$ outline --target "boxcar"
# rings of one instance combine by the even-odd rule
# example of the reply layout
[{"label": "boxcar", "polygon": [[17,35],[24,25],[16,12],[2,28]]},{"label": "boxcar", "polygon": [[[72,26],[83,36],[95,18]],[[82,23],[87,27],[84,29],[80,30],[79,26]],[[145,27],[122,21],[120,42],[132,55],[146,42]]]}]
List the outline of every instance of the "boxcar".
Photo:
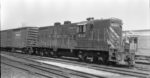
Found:
[{"label": "boxcar", "polygon": [[25,53],[24,49],[25,51],[26,49],[26,53],[28,49],[33,49],[31,48],[37,46],[38,30],[38,28],[36,27],[23,27],[21,28],[12,29],[1,31],[1,48],[2,50],[13,51],[24,51]]},{"label": "boxcar", "polygon": [[0,35],[1,33],[1,41],[0,39],[1,43],[0,41],[1,45],[2,46],[0,46],[2,50],[12,51],[11,50],[12,42],[12,31],[10,30],[3,30],[5,31],[1,31]]}]

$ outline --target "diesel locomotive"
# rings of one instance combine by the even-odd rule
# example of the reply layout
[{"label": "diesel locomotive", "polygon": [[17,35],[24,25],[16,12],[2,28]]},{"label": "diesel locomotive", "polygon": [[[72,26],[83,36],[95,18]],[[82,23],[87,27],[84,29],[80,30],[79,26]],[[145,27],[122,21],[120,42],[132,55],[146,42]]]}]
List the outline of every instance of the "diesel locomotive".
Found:
[{"label": "diesel locomotive", "polygon": [[125,50],[122,35],[122,24],[123,26],[122,20],[121,20],[117,18],[101,19],[88,18],[86,19],[88,20],[75,23],[71,23],[70,21],[66,21],[62,24],[58,22],[54,23],[54,26],[34,27],[26,27],[1,31],[1,50],[12,51],[19,51],[23,53],[39,55],[45,56],[58,57],[64,56],[73,57],[79,58],[80,61],[97,62],[104,64],[120,64],[133,65],[134,63],[134,54],[129,52]]}]

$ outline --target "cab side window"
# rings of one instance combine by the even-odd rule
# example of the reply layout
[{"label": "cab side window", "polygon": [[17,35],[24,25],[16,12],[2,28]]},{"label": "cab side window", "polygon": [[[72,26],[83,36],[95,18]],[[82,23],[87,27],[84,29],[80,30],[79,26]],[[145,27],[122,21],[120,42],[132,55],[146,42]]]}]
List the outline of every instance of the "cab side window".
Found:
[{"label": "cab side window", "polygon": [[79,25],[79,33],[83,33],[84,25]]},{"label": "cab side window", "polygon": [[77,28],[78,32],[78,33],[82,33],[86,32],[86,25],[78,25],[78,30]]}]

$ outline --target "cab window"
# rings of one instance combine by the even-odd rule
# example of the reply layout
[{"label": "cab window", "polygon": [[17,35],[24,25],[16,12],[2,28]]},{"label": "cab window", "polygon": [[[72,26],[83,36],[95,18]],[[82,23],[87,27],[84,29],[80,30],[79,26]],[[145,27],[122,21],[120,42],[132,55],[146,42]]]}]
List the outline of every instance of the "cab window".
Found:
[{"label": "cab window", "polygon": [[78,25],[78,33],[82,33],[86,32],[86,25]]}]

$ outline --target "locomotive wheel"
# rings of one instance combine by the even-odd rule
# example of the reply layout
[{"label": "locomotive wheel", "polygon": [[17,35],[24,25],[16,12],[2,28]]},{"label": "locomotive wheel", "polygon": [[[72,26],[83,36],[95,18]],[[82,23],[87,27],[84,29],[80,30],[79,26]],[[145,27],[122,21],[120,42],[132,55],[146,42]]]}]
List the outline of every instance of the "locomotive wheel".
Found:
[{"label": "locomotive wheel", "polygon": [[55,56],[54,51],[50,51],[50,56],[53,57]]},{"label": "locomotive wheel", "polygon": [[38,51],[36,49],[35,54],[36,55],[38,55]]},{"label": "locomotive wheel", "polygon": [[79,61],[84,61],[84,57],[82,53],[79,53],[78,55]]},{"label": "locomotive wheel", "polygon": [[99,58],[98,56],[98,63],[101,64],[105,64],[106,61],[104,57],[100,56]]},{"label": "locomotive wheel", "polygon": [[39,53],[41,54],[39,55],[44,56],[44,53],[42,52]]},{"label": "locomotive wheel", "polygon": [[46,53],[47,52],[43,51],[43,56],[46,56]]},{"label": "locomotive wheel", "polygon": [[89,63],[93,63],[94,61],[94,57],[92,56],[85,56],[85,62]]},{"label": "locomotive wheel", "polygon": [[24,53],[25,55],[26,51],[25,48],[24,50],[23,48],[22,53]]},{"label": "locomotive wheel", "polygon": [[56,56],[58,58],[62,57],[61,56],[57,51]]},{"label": "locomotive wheel", "polygon": [[28,50],[27,50],[30,55],[34,54],[33,53],[33,49],[32,48],[28,48]]},{"label": "locomotive wheel", "polygon": [[28,50],[28,52],[31,56],[32,55],[32,51]]},{"label": "locomotive wheel", "polygon": [[98,63],[98,57],[97,56],[93,58],[93,62],[95,63]]},{"label": "locomotive wheel", "polygon": [[84,60],[83,61],[88,63],[89,62],[87,58],[89,57],[85,56],[84,55]]},{"label": "locomotive wheel", "polygon": [[50,54],[51,51],[47,51],[48,54],[47,55],[49,58],[51,56],[51,52]]},{"label": "locomotive wheel", "polygon": [[45,52],[45,56],[49,56],[48,52],[46,50]]}]

